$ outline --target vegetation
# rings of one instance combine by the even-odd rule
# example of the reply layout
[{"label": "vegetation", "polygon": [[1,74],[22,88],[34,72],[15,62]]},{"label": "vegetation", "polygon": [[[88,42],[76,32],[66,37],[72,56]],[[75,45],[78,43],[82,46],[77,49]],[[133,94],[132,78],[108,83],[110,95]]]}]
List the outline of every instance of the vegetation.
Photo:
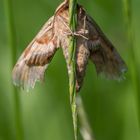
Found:
[{"label": "vegetation", "polygon": [[[35,88],[28,93],[22,90],[14,89],[11,79],[11,73],[13,65],[23,50],[36,34],[49,17],[53,15],[55,9],[62,0],[49,1],[45,0],[0,0],[0,53],[1,51],[0,60],[0,109],[0,140],[11,140],[15,139],[20,140],[24,139],[25,140],[73,140],[74,138],[72,117],[71,116],[71,111],[69,103],[69,88],[66,64],[61,49],[57,53],[54,58],[46,73],[46,79],[44,84],[38,83]],[[112,0],[107,1],[101,0],[90,1],[80,0],[79,1],[86,9],[90,15],[94,18],[116,47],[128,65],[128,71],[126,75],[126,79],[120,82],[107,80],[103,78],[98,77],[95,71],[95,68],[91,62],[89,62],[83,87],[80,93],[86,110],[88,119],[96,140],[140,140],[140,110],[140,91],[139,82],[140,78],[139,74],[140,66],[140,58],[139,54],[140,50],[140,42],[139,38],[140,34],[139,29],[140,22],[139,13],[140,0],[133,0],[133,2],[125,0],[120,0],[116,1]]]}]

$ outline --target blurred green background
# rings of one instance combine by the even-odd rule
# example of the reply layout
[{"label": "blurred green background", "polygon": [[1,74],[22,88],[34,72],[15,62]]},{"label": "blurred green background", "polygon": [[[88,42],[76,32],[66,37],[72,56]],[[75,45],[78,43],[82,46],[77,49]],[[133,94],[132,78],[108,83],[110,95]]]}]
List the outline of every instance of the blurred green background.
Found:
[{"label": "blurred green background", "polygon": [[[137,106],[138,96],[135,89],[135,84],[139,84],[133,81],[132,74],[136,75],[139,80],[140,64],[140,54],[139,56],[140,49],[139,44],[140,46],[140,17],[139,10],[140,0],[133,0],[132,6],[133,8],[133,29],[135,32],[134,36],[135,52],[136,65],[138,66],[136,74],[136,70],[131,74],[132,65],[130,64],[131,56],[131,50],[127,42],[127,33],[124,22],[123,8],[123,4],[121,0],[116,1],[112,0],[105,1],[103,0],[78,0],[83,5],[88,12],[97,22],[116,47],[128,65],[128,71],[126,75],[126,80],[120,82],[107,80],[99,77],[96,74],[94,65],[90,62],[89,62],[83,87],[80,93],[82,97],[89,121],[95,136],[96,140],[140,140],[140,132],[138,120],[139,120],[138,114],[139,106]],[[18,96],[13,93],[13,85],[11,80],[12,62],[12,51],[8,43],[8,18],[6,12],[5,0],[0,0],[0,140],[16,140],[17,136],[16,129],[22,129],[24,134],[23,140],[74,140],[70,104],[69,105],[68,79],[65,61],[61,49],[57,52],[46,73],[46,79],[44,84],[37,83],[34,89],[28,93],[20,89],[18,94],[19,102],[18,104],[16,98]],[[16,39],[17,59],[24,49],[37,33],[41,27],[48,19],[54,13],[55,9],[62,0],[11,0],[13,12],[13,17],[16,34]],[[19,108],[21,116],[22,128],[15,128],[18,120],[16,119],[18,106]]]}]

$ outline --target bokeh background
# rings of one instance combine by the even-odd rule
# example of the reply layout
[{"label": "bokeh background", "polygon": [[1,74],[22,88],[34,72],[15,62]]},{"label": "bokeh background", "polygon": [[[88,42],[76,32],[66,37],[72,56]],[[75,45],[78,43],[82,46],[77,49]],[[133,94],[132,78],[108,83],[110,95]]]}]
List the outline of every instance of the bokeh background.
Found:
[{"label": "bokeh background", "polygon": [[[130,64],[132,55],[130,46],[128,43],[126,26],[124,22],[125,17],[123,13],[124,8],[123,5],[122,0],[116,0],[118,1],[110,0],[106,1],[102,0],[78,0],[83,5],[88,12],[97,22],[116,47],[119,52],[126,62],[128,66],[128,70],[125,80],[120,82],[107,80],[97,76],[94,65],[90,62],[89,62],[83,87],[80,93],[84,104],[88,119],[95,136],[96,140],[140,140],[140,132],[138,120],[140,119],[138,114],[140,108],[137,104],[140,99],[138,98],[140,93],[136,89],[136,85],[138,85],[140,66],[140,54],[139,56],[140,49],[139,44],[140,46],[140,12],[139,10],[140,0],[133,0],[132,6],[133,10],[133,28],[134,38],[133,38],[135,49],[133,49],[135,54],[135,64],[136,65]],[[13,92],[13,85],[11,79],[11,73],[13,65],[12,62],[12,50],[9,45],[8,40],[9,33],[8,32],[8,21],[6,4],[6,0],[0,0],[0,140],[58,140],[74,140],[70,105],[69,100],[68,78],[66,64],[61,49],[57,52],[46,73],[46,79],[44,84],[37,83],[34,89],[28,93],[19,89],[17,94]],[[10,0],[12,7],[12,18],[14,22],[16,42],[15,47],[17,51],[16,57],[18,58],[23,50],[37,33],[41,27],[54,12],[61,0]],[[132,77],[136,74],[137,81]],[[17,125],[21,121],[21,127]],[[135,70],[135,65],[137,66],[137,70]]]}]

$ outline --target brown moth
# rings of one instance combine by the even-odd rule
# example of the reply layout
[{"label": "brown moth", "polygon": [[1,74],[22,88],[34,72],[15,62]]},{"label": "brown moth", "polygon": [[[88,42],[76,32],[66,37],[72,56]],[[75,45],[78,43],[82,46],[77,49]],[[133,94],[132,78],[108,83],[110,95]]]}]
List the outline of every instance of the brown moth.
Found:
[{"label": "brown moth", "polygon": [[68,0],[65,0],[57,9],[54,16],[50,18],[37,35],[25,50],[17,62],[13,70],[13,74],[12,76],[14,84],[22,87],[28,89],[31,87],[34,87],[36,81],[44,81],[44,74],[56,51],[61,47],[67,63],[68,73],[70,70],[68,63],[69,54],[68,50],[69,44],[69,36],[73,35],[76,36],[77,41],[76,52],[76,91],[78,92],[82,85],[84,77],[87,64],[89,59],[95,64],[96,70],[98,74],[102,73],[107,77],[113,79],[120,79],[124,73],[127,69],[126,65],[110,41],[107,38],[96,23],[86,12],[81,5],[77,4],[77,18],[78,22],[76,34],[72,32],[69,27],[69,9]]}]

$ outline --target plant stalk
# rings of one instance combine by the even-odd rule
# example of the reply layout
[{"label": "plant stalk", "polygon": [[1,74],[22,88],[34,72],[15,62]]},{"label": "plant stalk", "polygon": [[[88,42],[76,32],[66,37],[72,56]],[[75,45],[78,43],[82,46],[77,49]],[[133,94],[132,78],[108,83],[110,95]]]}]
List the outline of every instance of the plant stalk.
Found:
[{"label": "plant stalk", "polygon": [[[14,63],[15,65],[16,59],[17,49],[16,48],[17,44],[16,46],[16,32],[14,24],[13,10],[12,7],[12,0],[5,0],[5,11],[7,23],[7,31],[8,39],[8,43],[10,50],[11,54],[12,66],[13,67]],[[15,111],[14,109],[15,115],[14,113],[15,121],[15,126],[16,136],[16,140],[23,140],[23,130],[21,115],[21,107],[19,94],[16,88],[14,87],[12,87],[13,92],[14,96],[14,107]]]},{"label": "plant stalk", "polygon": [[[69,64],[69,87],[70,97],[70,101],[72,112],[73,123],[74,129],[74,134],[75,140],[79,139],[78,138],[78,134],[77,119],[77,112],[76,95],[76,58],[75,60],[76,53],[75,55],[76,51],[76,40],[75,36],[72,35],[69,39],[69,62],[68,60]],[[69,18],[70,16],[69,22],[69,26],[72,32],[76,32],[77,20],[77,7],[76,9],[77,5],[77,0],[69,0]]]},{"label": "plant stalk", "polygon": [[139,84],[140,86],[139,74],[138,67],[139,65],[137,61],[136,55],[137,51],[134,40],[135,40],[134,35],[133,23],[132,10],[132,0],[123,0],[124,14],[125,21],[127,29],[127,37],[129,49],[130,61],[129,59],[130,64],[130,68],[132,83],[134,90],[136,94],[135,96],[136,96],[138,115],[139,127],[140,129],[140,89]]},{"label": "plant stalk", "polygon": [[80,132],[83,139],[84,140],[95,140],[94,136],[93,135],[92,130],[88,121],[88,120],[84,107],[82,100],[83,99],[79,96],[77,96],[77,104],[78,108],[77,106],[78,110],[77,108],[78,112],[78,117],[80,124]]}]

